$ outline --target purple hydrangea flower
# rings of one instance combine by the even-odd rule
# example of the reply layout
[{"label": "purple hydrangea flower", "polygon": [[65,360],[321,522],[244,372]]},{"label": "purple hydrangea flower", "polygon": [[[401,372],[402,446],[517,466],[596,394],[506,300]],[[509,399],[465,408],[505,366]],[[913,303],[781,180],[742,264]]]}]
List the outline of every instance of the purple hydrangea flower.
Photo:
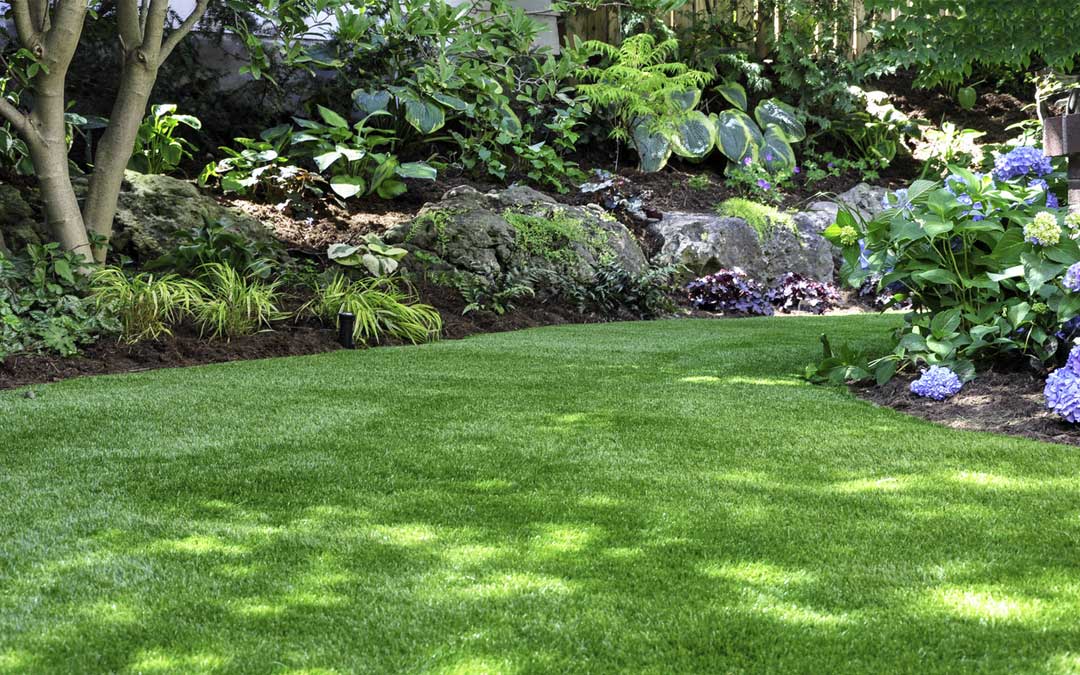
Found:
[{"label": "purple hydrangea flower", "polygon": [[758,187],[766,191],[770,190],[772,186],[769,182],[764,179],[758,179],[757,182]]},{"label": "purple hydrangea flower", "polygon": [[1044,156],[1041,150],[1029,146],[1017,147],[1009,153],[996,157],[993,174],[996,179],[1006,181],[1032,175],[1038,177],[1044,176],[1052,172],[1052,164],[1050,158]]},{"label": "purple hydrangea flower", "polygon": [[911,383],[910,390],[916,395],[933,399],[939,401],[944,400],[958,393],[963,386],[958,376],[951,369],[941,366],[933,366],[923,370],[921,377]]},{"label": "purple hydrangea flower", "polygon": [[749,167],[752,165],[753,161],[752,157],[748,156],[744,158],[743,162],[742,162],[744,166]]},{"label": "purple hydrangea flower", "polygon": [[1066,271],[1062,280],[1062,286],[1074,293],[1080,292],[1080,261],[1071,265]]},{"label": "purple hydrangea flower", "polygon": [[1080,422],[1080,375],[1077,371],[1080,366],[1080,346],[1072,348],[1067,365],[1050,373],[1045,384],[1044,391],[1047,408],[1071,423]]}]

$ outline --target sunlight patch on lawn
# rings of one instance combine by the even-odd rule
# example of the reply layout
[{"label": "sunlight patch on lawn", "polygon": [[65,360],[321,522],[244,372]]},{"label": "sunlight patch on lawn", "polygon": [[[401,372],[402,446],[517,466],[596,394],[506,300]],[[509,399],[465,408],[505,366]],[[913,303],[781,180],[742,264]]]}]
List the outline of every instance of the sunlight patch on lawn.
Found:
[{"label": "sunlight patch on lawn", "polygon": [[181,672],[192,673],[216,671],[222,669],[227,663],[226,659],[216,655],[207,653],[181,654],[171,654],[159,649],[143,650],[131,665],[130,670],[137,672],[155,673],[160,672]]},{"label": "sunlight patch on lawn", "polygon": [[494,599],[530,595],[565,595],[571,593],[574,587],[573,583],[557,576],[526,572],[515,572],[511,573],[499,573],[488,575],[478,582],[450,589],[444,584],[439,584],[439,588],[433,592],[437,595],[449,595],[462,599]]},{"label": "sunlight patch on lawn", "polygon": [[1020,598],[1006,594],[997,589],[981,590],[959,587],[948,587],[933,591],[932,601],[938,606],[959,617],[984,621],[1028,621],[1037,619],[1042,609],[1042,603],[1035,599]]},{"label": "sunlight patch on lawn", "polygon": [[510,662],[504,660],[500,661],[479,657],[465,658],[458,662],[435,671],[443,675],[484,675],[497,673],[502,674],[508,674],[520,672],[521,668],[512,666]]},{"label": "sunlight patch on lawn", "polygon": [[911,486],[916,481],[910,476],[890,477],[857,479],[842,482],[831,486],[834,491],[843,494],[850,494],[870,492],[892,492],[901,490]]},{"label": "sunlight patch on lawn", "polygon": [[597,535],[597,528],[590,527],[570,526],[548,524],[541,526],[541,532],[533,538],[532,546],[542,552],[549,553],[555,553],[576,552],[584,549]]},{"label": "sunlight patch on lawn", "polygon": [[378,525],[370,529],[376,540],[400,546],[414,546],[425,545],[434,541],[437,537],[436,531],[428,525],[417,523],[410,524],[388,525]]},{"label": "sunlight patch on lawn", "polygon": [[217,537],[201,535],[192,535],[183,539],[161,541],[152,548],[175,552],[198,555],[216,554],[234,556],[244,555],[250,552],[247,547],[227,543],[222,541]]},{"label": "sunlight patch on lawn", "polygon": [[[1071,652],[1067,652],[1055,655],[1049,659],[1046,665],[1046,672],[1055,675],[1080,675],[1080,654],[1076,654]],[[0,660],[1,665],[3,660]]]}]

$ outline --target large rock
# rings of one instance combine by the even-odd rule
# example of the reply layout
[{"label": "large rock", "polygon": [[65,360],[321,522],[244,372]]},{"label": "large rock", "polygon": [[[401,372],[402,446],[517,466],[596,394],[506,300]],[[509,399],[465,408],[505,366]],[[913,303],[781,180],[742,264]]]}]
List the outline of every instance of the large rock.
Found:
[{"label": "large rock", "polygon": [[504,190],[483,194],[470,187],[459,187],[448,191],[440,202],[425,205],[414,220],[392,228],[384,237],[387,242],[403,246],[412,252],[407,264],[479,275],[491,279],[510,272],[530,273],[551,272],[585,282],[591,279],[601,258],[611,255],[626,272],[641,273],[647,266],[647,260],[630,231],[598,206],[568,206],[530,188],[515,186]]},{"label": "large rock", "polygon": [[51,240],[40,219],[38,218],[23,192],[11,185],[0,184],[0,249],[19,251],[28,244],[40,244]]},{"label": "large rock", "polygon": [[259,221],[235,209],[221,205],[212,197],[202,194],[193,183],[161,175],[147,175],[127,170],[119,198],[111,250],[132,257],[139,261],[148,261],[174,249],[177,243],[177,233],[220,221],[227,221],[246,238],[254,242],[269,243],[273,241],[272,231]]},{"label": "large rock", "polygon": [[[659,223],[652,226],[654,232],[663,242],[653,262],[660,264],[678,263],[686,266],[689,275],[698,276],[712,273],[722,268],[739,267],[759,281],[768,282],[788,272],[795,272],[820,281],[832,281],[838,264],[838,250],[819,235],[825,228],[835,222],[838,205],[829,201],[819,201],[809,205],[806,210],[791,214],[795,228],[776,226],[762,236],[743,219],[698,213],[667,212]],[[861,184],[839,196],[838,200],[867,216],[879,213],[887,189]]]}]

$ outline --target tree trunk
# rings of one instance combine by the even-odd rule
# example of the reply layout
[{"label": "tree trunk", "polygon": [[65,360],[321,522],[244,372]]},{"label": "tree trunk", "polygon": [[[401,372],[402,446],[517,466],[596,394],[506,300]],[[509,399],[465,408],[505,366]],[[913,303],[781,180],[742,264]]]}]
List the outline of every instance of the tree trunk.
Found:
[{"label": "tree trunk", "polygon": [[[136,49],[129,55],[123,71],[118,95],[113,108],[108,127],[98,144],[95,161],[95,167],[82,217],[88,229],[106,241],[111,235],[118,199],[126,167],[136,140],[139,128],[146,110],[157,73],[156,59],[148,58],[141,49]],[[98,262],[104,262],[108,246],[95,247],[94,255]]]}]

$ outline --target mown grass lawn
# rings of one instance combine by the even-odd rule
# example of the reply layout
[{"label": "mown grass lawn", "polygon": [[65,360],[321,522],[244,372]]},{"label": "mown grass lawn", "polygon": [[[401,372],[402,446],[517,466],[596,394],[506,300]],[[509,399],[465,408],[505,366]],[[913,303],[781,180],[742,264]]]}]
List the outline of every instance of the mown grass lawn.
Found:
[{"label": "mown grass lawn", "polygon": [[540,329],[412,348],[392,348],[73,381],[39,388],[36,400],[0,392],[0,671],[53,672],[606,672],[1080,672],[1080,465],[1075,448],[948,430],[857,401],[842,390],[809,386],[796,375],[819,351],[818,334],[875,342],[893,319],[878,316],[609,324]]}]

